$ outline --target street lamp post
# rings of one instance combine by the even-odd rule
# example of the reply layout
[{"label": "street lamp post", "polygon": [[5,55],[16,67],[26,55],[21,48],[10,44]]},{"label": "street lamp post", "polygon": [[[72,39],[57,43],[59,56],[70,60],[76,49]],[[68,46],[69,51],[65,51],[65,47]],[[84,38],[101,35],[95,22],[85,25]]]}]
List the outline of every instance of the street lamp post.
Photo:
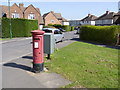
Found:
[{"label": "street lamp post", "polygon": [[9,27],[10,31],[10,39],[12,39],[12,30],[11,25],[11,21],[10,8],[10,0],[8,0],[9,12],[9,20],[10,24],[9,22],[10,29]]}]

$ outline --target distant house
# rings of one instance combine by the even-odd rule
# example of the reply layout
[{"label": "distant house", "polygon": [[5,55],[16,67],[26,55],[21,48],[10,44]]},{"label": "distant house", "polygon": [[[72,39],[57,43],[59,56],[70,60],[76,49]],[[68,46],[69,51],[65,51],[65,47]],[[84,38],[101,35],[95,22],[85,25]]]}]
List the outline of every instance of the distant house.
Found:
[{"label": "distant house", "polygon": [[114,15],[113,21],[114,23],[112,24],[120,25],[120,10],[118,13]]},{"label": "distant house", "polygon": [[95,25],[95,19],[98,18],[94,15],[88,14],[88,16],[87,16],[81,20],[81,25]]},{"label": "distant house", "polygon": [[43,19],[40,12],[39,8],[35,8],[32,4],[27,7],[24,7],[24,4],[22,3],[19,4],[19,6],[15,3],[11,6],[10,7],[10,16],[9,13],[9,7],[7,6],[0,5],[0,8],[2,8],[2,17],[13,18],[20,18],[31,19],[35,20],[33,19],[38,20],[38,24],[41,28],[41,24],[42,26],[44,24]]},{"label": "distant house", "polygon": [[81,21],[79,20],[69,20],[69,25],[72,26],[80,26],[81,25]]},{"label": "distant house", "polygon": [[52,11],[50,12],[49,12],[43,15],[43,18],[46,26],[49,24],[57,24],[66,25],[67,24],[68,26],[69,22],[65,19],[64,19],[60,13],[55,13]]},{"label": "distant house", "polygon": [[62,25],[69,25],[69,21],[64,18],[62,20]]},{"label": "distant house", "polygon": [[116,14],[113,12],[106,11],[106,13],[102,15],[95,20],[95,25],[103,25],[101,26],[106,25],[112,25],[113,23],[113,16]]},{"label": "distant house", "polygon": [[118,3],[118,11],[120,11],[120,0]]}]

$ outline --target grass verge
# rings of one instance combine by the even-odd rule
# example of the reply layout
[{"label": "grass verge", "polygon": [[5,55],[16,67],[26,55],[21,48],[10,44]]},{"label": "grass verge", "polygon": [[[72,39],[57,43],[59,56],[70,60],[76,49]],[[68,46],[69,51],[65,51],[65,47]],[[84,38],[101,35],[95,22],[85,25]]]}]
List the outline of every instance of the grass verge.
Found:
[{"label": "grass verge", "polygon": [[103,47],[98,46],[91,44],[80,42],[76,42],[69,45],[68,46],[56,51],[52,56],[51,58],[52,58],[51,62],[46,62],[45,65],[46,66],[48,67],[50,71],[55,72],[62,75],[63,76],[67,79],[72,81],[73,83],[65,87],[75,87],[96,88],[118,88],[118,50],[116,49],[114,49]]}]

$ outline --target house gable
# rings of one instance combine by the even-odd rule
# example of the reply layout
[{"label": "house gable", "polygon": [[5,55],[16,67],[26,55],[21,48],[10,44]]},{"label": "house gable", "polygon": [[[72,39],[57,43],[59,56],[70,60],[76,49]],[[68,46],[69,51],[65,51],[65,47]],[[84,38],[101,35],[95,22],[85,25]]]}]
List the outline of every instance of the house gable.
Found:
[{"label": "house gable", "polygon": [[[32,11],[31,12],[33,11],[36,12],[40,14],[39,8],[35,8],[32,4],[30,5],[29,6],[25,8],[24,12],[26,13]],[[31,11],[29,11],[29,10],[30,10]]]},{"label": "house gable", "polygon": [[63,24],[61,23],[60,22],[52,12],[50,12],[48,13],[43,15],[45,23],[45,25],[52,24]]},{"label": "house gable", "polygon": [[18,16],[21,18],[23,18],[23,12],[22,11],[16,3],[15,3],[10,7],[11,13],[11,17],[12,15],[12,13],[16,13],[20,15]]},{"label": "house gable", "polygon": [[113,12],[105,11],[107,12],[96,19],[97,20],[102,20],[109,19],[113,19],[113,16],[116,14]]},{"label": "house gable", "polygon": [[88,14],[88,16],[87,16],[81,20],[81,25],[95,25],[95,19],[98,18],[94,15]]},{"label": "house gable", "polygon": [[89,16],[87,16],[80,21],[95,21],[96,18],[97,20],[97,17],[93,15],[89,14],[87,15]]},{"label": "house gable", "polygon": [[34,14],[35,16],[34,20],[35,19],[38,20],[39,25],[40,23],[40,19],[41,15],[39,9],[36,9],[32,4],[28,6],[24,11],[24,18],[27,19],[28,19],[29,14]]},{"label": "house gable", "polygon": [[113,18],[115,14],[116,13],[112,12],[106,11],[106,13],[97,18],[95,22],[96,25],[112,25],[113,23]]}]

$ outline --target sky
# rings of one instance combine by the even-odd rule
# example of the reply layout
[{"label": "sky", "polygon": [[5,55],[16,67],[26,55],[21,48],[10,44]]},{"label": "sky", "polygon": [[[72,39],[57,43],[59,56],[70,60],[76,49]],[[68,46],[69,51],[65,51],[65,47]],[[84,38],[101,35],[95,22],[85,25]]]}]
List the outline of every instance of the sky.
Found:
[{"label": "sky", "polygon": [[[118,1],[114,2],[89,2],[85,1],[87,2],[38,2],[40,1],[34,2],[24,2],[24,0],[17,2],[15,2],[11,1],[11,6],[14,3],[18,3],[16,4],[20,5],[18,4],[23,2],[25,7],[26,7],[31,4],[40,9],[41,13],[41,15],[42,15],[48,12],[53,11],[57,13],[61,13],[62,17],[63,17],[69,20],[77,20],[75,19],[79,20],[83,18],[89,14],[89,13],[96,16],[99,16],[103,14],[108,10],[114,12],[118,12]],[[6,2],[2,2],[2,5],[8,5],[8,3]]]}]

